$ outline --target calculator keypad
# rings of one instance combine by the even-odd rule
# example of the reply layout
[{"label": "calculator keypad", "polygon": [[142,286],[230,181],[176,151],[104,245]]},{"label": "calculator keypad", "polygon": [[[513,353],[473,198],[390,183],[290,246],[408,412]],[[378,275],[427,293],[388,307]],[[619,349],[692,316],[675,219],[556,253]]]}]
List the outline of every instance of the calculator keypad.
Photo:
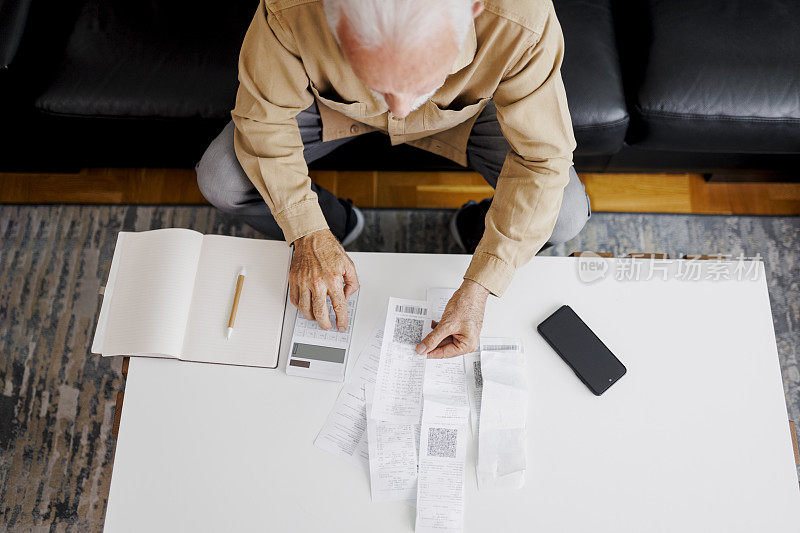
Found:
[{"label": "calculator keypad", "polygon": [[315,320],[307,320],[298,309],[295,325],[294,334],[294,338],[298,340],[303,339],[307,340],[322,341],[327,345],[332,345],[344,347],[348,347],[353,324],[357,299],[355,293],[347,300],[348,324],[344,332],[339,332],[336,328],[336,316],[330,298],[327,299],[327,304],[330,321],[333,326],[330,330],[323,330]]}]

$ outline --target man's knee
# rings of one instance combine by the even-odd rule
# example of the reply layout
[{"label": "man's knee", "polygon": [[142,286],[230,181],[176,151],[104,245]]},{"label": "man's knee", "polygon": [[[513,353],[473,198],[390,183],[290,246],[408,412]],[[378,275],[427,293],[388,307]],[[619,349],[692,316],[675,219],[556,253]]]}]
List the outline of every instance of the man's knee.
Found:
[{"label": "man's knee", "polygon": [[[238,203],[236,197],[230,192],[244,188],[235,184],[246,178],[236,157],[233,145],[233,124],[231,121],[211,143],[196,166],[197,180],[199,189],[208,202],[225,212],[236,207]],[[245,186],[249,185],[249,180],[246,181]]]},{"label": "man's knee", "polygon": [[216,181],[218,174],[215,170],[215,165],[213,160],[207,156],[207,151],[195,168],[197,176],[197,183],[201,193],[208,202],[217,207],[219,202],[217,191]]},{"label": "man's knee", "polygon": [[559,214],[553,231],[548,243],[553,245],[567,242],[579,234],[591,216],[590,203],[583,186],[573,168],[570,168],[570,182],[565,189]]}]

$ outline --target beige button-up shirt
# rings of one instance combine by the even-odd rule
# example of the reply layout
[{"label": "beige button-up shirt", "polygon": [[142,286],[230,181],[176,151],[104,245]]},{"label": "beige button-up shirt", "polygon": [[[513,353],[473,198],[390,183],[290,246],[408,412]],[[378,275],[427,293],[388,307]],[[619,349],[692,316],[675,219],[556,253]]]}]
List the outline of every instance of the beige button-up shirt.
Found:
[{"label": "beige button-up shirt", "polygon": [[501,128],[512,149],[505,160],[486,221],[485,232],[465,275],[500,296],[512,279],[515,269],[529,261],[549,238],[557,218],[575,144],[560,68],[563,55],[563,37],[550,0],[486,0],[484,10],[476,19],[444,85],[426,103],[402,120],[392,116],[385,104],[379,102],[353,72],[327,24],[321,0],[262,0],[246,35],[239,58],[239,88],[232,116],[235,124],[235,151],[243,168],[265,200],[289,242],[328,227],[311,186],[295,116],[316,101],[323,121],[323,141],[379,130],[389,135],[392,144],[407,143],[466,164],[466,143],[475,120],[489,99],[494,99]]}]

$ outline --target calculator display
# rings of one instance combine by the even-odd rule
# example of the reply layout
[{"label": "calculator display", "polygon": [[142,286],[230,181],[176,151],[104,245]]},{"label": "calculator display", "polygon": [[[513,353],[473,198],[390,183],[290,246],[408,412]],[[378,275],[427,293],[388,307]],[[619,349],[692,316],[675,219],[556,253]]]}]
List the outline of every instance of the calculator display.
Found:
[{"label": "calculator display", "polygon": [[292,349],[292,357],[322,361],[336,363],[343,363],[346,355],[346,349],[294,342]]}]

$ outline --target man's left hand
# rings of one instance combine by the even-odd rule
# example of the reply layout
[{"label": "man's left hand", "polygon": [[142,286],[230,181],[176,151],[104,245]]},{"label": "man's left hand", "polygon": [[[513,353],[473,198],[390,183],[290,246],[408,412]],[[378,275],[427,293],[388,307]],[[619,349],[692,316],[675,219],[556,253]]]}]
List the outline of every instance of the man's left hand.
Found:
[{"label": "man's left hand", "polygon": [[449,358],[478,350],[486,301],[490,291],[472,280],[465,279],[460,288],[455,292],[445,308],[441,319],[430,334],[428,334],[416,348],[417,353],[424,354],[431,358]]}]

